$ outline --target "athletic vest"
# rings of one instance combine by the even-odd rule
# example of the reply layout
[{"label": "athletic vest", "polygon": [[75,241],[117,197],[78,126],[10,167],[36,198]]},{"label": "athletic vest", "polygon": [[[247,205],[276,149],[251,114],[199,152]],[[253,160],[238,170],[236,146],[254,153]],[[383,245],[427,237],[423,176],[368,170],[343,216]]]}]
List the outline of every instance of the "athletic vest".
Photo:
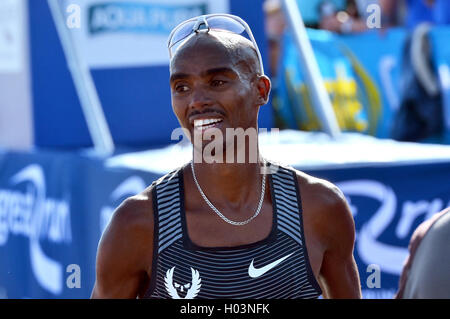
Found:
[{"label": "athletic vest", "polygon": [[316,298],[321,294],[321,290],[315,279],[309,261],[304,239],[300,193],[295,172],[292,168],[280,167],[275,173],[267,175],[273,204],[273,220],[271,234],[261,241],[236,247],[198,247],[188,238],[184,207],[184,189],[182,169],[178,169],[164,176],[154,183],[152,192],[155,221],[155,234],[151,282],[144,298],[201,299],[233,299]]}]

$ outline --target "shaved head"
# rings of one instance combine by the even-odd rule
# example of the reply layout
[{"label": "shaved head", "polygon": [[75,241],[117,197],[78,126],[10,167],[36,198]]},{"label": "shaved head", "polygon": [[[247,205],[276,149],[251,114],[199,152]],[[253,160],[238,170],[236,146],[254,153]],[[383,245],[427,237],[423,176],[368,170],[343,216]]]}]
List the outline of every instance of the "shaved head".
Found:
[{"label": "shaved head", "polygon": [[262,73],[256,49],[251,41],[240,35],[224,31],[209,31],[211,32],[194,34],[182,43],[171,60],[171,68],[176,61],[181,58],[189,58],[189,55],[194,54],[198,54],[204,52],[211,52],[211,50],[219,50],[224,52],[229,58],[232,63],[242,71],[251,77]]}]

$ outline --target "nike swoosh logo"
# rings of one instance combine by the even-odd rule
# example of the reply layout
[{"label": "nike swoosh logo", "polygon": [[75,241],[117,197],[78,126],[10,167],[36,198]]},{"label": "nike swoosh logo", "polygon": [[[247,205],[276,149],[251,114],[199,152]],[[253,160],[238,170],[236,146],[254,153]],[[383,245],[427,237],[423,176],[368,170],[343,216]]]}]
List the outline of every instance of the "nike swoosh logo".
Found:
[{"label": "nike swoosh logo", "polygon": [[275,267],[292,255],[294,253],[292,253],[275,261],[263,267],[256,269],[253,264],[254,260],[255,259],[252,260],[248,270],[248,273],[251,278],[257,278],[263,275],[267,272]]}]

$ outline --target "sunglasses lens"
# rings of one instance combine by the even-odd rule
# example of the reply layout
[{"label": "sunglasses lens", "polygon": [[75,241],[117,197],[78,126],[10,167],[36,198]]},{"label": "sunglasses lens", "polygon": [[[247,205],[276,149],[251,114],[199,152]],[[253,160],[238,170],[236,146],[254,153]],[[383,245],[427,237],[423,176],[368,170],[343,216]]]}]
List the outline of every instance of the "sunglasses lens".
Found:
[{"label": "sunglasses lens", "polygon": [[[226,31],[238,34],[250,39],[247,33],[245,28],[242,24],[235,20],[230,17],[219,16],[215,17],[210,17],[207,19],[209,27],[214,30],[219,30]],[[188,37],[193,32],[193,28],[197,21],[188,21],[176,28],[176,30],[170,39],[169,48],[171,57],[178,47],[181,41]]]},{"label": "sunglasses lens", "polygon": [[195,21],[189,21],[177,27],[176,31],[173,34],[171,39],[170,40],[169,47],[170,53],[172,56],[174,51],[175,52],[177,47],[179,43],[190,35],[195,24]]},{"label": "sunglasses lens", "polygon": [[211,29],[216,30],[220,30],[232,32],[241,35],[246,31],[244,26],[242,24],[235,20],[231,18],[221,16],[223,17],[211,17],[207,19],[209,25]]},{"label": "sunglasses lens", "polygon": [[[257,46],[254,40],[250,35],[251,31],[247,31],[248,26],[245,26],[245,22],[243,23],[231,17],[227,16],[220,15],[218,16],[206,16],[207,25],[209,29],[214,30],[225,31],[237,34],[242,36],[253,42],[259,56],[259,51],[258,52]],[[172,57],[184,40],[194,33],[193,28],[197,25],[197,20],[189,20],[176,27],[170,39],[168,44],[169,52],[170,57]],[[259,57],[260,61],[261,67],[262,72],[264,72],[260,56]],[[199,24],[199,31],[204,24]]]}]

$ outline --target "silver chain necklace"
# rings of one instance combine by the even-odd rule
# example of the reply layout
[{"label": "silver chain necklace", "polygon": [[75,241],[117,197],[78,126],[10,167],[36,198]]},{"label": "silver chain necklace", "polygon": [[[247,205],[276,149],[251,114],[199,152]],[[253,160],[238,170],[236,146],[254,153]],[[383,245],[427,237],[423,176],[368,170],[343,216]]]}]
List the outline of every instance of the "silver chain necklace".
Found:
[{"label": "silver chain necklace", "polygon": [[255,215],[251,216],[248,220],[236,222],[231,220],[226,217],[211,203],[202,190],[197,180],[195,173],[193,161],[191,161],[191,165],[193,177],[196,185],[201,195],[210,208],[223,220],[228,223],[237,226],[241,226],[247,224],[251,221],[256,217],[257,217],[261,210],[263,202],[265,191],[265,185],[266,181],[265,174],[266,173],[262,174],[262,183],[261,196],[258,205],[257,209],[254,214]]}]

